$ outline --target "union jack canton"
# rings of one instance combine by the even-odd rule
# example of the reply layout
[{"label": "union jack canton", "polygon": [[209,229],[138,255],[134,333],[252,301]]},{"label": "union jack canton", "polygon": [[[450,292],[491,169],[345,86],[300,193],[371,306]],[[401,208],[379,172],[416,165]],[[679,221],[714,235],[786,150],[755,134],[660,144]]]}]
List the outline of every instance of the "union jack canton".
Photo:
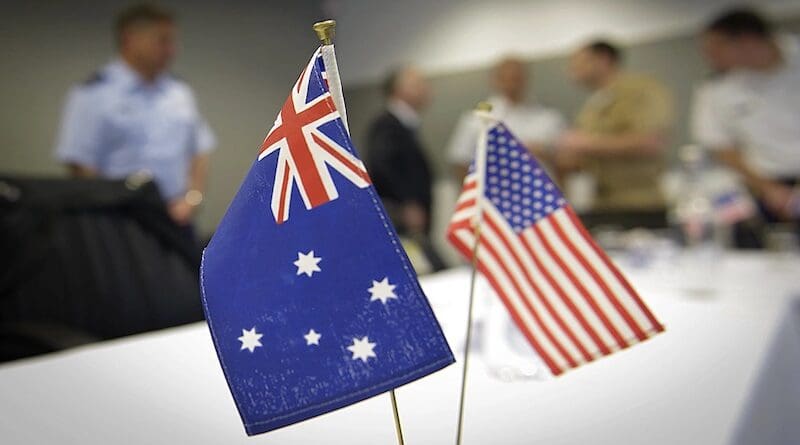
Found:
[{"label": "union jack canton", "polygon": [[371,183],[363,163],[344,146],[336,141],[341,134],[329,136],[324,129],[338,133],[342,131],[343,125],[325,126],[332,122],[342,120],[336,109],[327,84],[327,75],[323,60],[318,51],[300,76],[280,111],[272,128],[263,143],[258,157],[259,161],[277,151],[278,159],[271,205],[276,220],[279,224],[288,220],[293,187],[295,183],[306,209],[311,209],[337,198],[338,193],[328,168],[334,169],[359,188],[367,188]]}]

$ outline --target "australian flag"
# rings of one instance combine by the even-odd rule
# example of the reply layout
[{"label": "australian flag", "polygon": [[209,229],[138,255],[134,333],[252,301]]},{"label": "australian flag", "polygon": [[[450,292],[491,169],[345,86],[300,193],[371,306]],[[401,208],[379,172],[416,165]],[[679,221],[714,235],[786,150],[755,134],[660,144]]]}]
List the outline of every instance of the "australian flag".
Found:
[{"label": "australian flag", "polygon": [[313,417],[393,389],[453,363],[454,358],[366,172],[357,155],[328,86],[329,77],[337,74],[324,66],[325,45],[316,52],[302,72],[263,143],[258,156],[205,251],[201,271],[204,310],[223,370],[248,435],[258,434]]}]

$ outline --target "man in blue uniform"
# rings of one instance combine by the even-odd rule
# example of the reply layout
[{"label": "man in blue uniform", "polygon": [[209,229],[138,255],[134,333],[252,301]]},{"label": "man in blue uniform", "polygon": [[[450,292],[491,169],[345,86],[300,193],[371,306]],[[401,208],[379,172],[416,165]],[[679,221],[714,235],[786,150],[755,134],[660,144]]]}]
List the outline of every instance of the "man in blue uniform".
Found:
[{"label": "man in blue uniform", "polygon": [[119,55],[80,86],[75,87],[69,94],[56,147],[56,157],[67,166],[74,177],[122,178],[135,173],[152,175],[165,201],[170,215],[177,224],[188,227],[195,211],[202,201],[209,161],[208,155],[215,145],[215,137],[199,112],[192,90],[183,82],[170,75],[167,71],[176,54],[176,32],[175,17],[170,11],[148,4],[129,7],[117,17],[115,29]]}]

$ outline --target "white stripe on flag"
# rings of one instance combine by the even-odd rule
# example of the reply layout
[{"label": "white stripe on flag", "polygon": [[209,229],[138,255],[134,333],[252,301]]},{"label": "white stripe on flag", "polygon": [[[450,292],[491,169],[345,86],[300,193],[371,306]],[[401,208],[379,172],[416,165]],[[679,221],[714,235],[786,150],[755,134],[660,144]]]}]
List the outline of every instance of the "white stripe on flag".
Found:
[{"label": "white stripe on flag", "polygon": [[464,209],[460,210],[453,215],[453,221],[470,220],[474,216],[475,212],[475,206],[471,206]]}]

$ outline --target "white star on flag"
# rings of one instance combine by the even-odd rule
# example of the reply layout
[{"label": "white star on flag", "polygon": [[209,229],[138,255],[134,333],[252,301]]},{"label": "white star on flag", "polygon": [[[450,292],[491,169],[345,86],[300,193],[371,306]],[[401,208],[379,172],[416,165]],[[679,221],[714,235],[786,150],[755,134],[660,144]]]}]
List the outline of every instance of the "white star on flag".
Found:
[{"label": "white star on flag", "polygon": [[307,345],[319,345],[319,339],[321,338],[321,334],[317,333],[314,329],[310,329],[309,331],[304,337],[307,343]]},{"label": "white star on flag", "polygon": [[353,344],[346,349],[351,351],[353,355],[352,358],[353,360],[360,359],[366,363],[369,357],[377,358],[373,350],[376,345],[376,343],[369,342],[368,336],[365,336],[360,339],[353,338]]},{"label": "white star on flag", "polygon": [[385,305],[389,299],[396,299],[398,298],[394,291],[396,285],[389,284],[388,277],[384,277],[380,282],[373,280],[372,285],[368,290],[371,295],[370,301],[379,300]]},{"label": "white star on flag", "polygon": [[242,344],[240,350],[248,349],[251,353],[254,352],[255,348],[263,346],[259,340],[264,335],[256,332],[255,327],[251,328],[253,329],[248,330],[242,329],[242,336],[238,337],[238,339]]},{"label": "white star on flag", "polygon": [[310,278],[314,272],[321,272],[321,269],[318,265],[322,258],[320,257],[315,257],[313,249],[305,254],[298,252],[298,259],[293,263],[297,268],[297,275],[305,274]]}]

